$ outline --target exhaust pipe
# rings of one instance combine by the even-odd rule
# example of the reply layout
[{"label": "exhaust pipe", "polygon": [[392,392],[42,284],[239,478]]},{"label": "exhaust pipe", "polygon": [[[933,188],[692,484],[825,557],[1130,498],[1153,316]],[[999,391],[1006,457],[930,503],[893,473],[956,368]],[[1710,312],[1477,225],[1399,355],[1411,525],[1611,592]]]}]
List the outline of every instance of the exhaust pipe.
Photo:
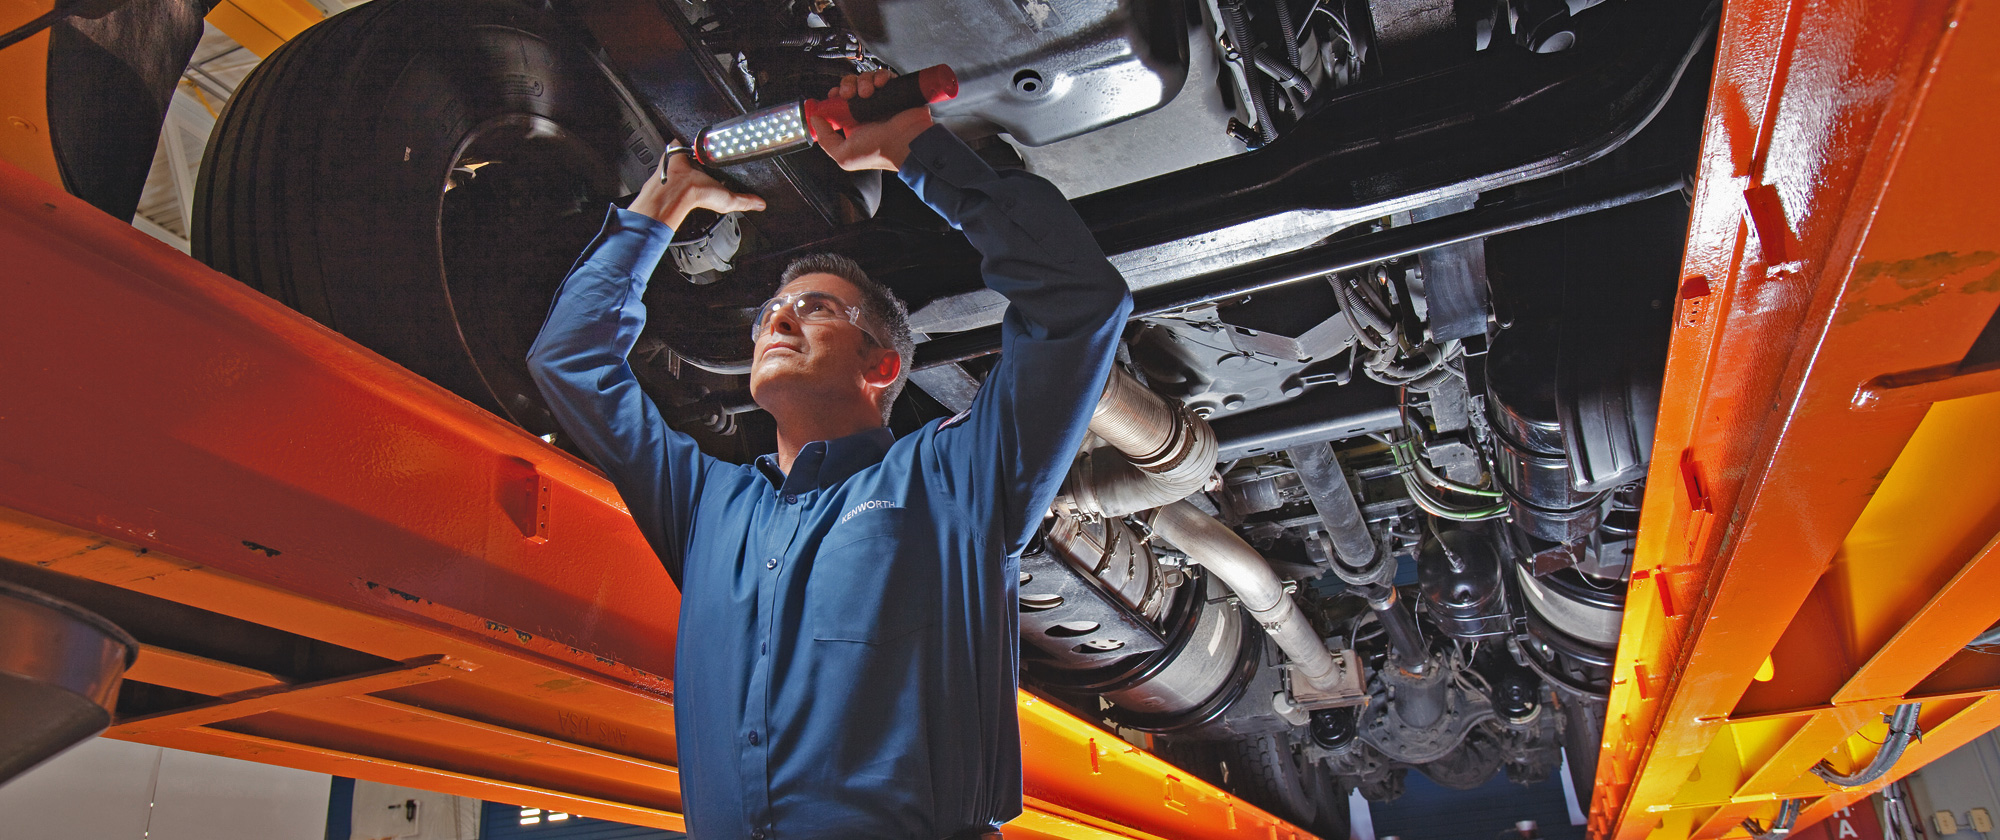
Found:
[{"label": "exhaust pipe", "polygon": [[1149,524],[1154,533],[1178,547],[1231,588],[1297,668],[1297,673],[1316,689],[1332,692],[1342,677],[1336,661],[1296,605],[1267,561],[1230,528],[1184,500],[1159,508]]},{"label": "exhaust pipe", "polygon": [[1109,445],[1083,454],[1064,485],[1065,504],[1082,513],[1114,518],[1153,509],[1150,525],[1153,532],[1182,550],[1230,588],[1294,664],[1296,676],[1320,691],[1336,695],[1345,676],[1342,666],[1326,648],[1267,561],[1224,524],[1183,500],[1202,489],[1212,476],[1219,445],[1212,428],[1183,405],[1167,401],[1115,366],[1090,421],[1090,431]]},{"label": "exhaust pipe", "polygon": [[1104,516],[1123,516],[1177,502],[1202,489],[1211,477],[1220,445],[1212,428],[1183,405],[1168,402],[1121,369],[1114,367],[1089,424],[1090,431],[1123,456],[1100,449],[1085,453],[1071,472],[1064,491],[1081,511]]}]

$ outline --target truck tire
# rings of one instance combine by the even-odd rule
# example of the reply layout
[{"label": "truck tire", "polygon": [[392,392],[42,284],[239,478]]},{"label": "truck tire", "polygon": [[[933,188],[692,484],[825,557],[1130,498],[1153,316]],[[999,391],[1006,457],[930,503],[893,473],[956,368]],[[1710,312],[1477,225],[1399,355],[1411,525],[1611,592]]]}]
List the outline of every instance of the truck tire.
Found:
[{"label": "truck tire", "polygon": [[200,171],[191,241],[195,257],[535,434],[557,430],[527,374],[524,358],[561,278],[597,229],[611,199],[634,193],[653,172],[662,139],[635,100],[584,44],[589,42],[550,13],[510,0],[377,0],[317,24],[269,56],[245,82],[218,121]]},{"label": "truck tire", "polygon": [[1156,738],[1154,753],[1190,773],[1327,840],[1347,838],[1349,821],[1346,793],[1322,767],[1293,753],[1289,738],[1281,734],[1229,735],[1225,741],[1194,738]]},{"label": "truck tire", "polygon": [[1291,739],[1282,733],[1238,737],[1225,745],[1224,751],[1229,768],[1227,789],[1254,804],[1327,840],[1339,840],[1348,836],[1348,810],[1345,796],[1322,766],[1294,752]]}]

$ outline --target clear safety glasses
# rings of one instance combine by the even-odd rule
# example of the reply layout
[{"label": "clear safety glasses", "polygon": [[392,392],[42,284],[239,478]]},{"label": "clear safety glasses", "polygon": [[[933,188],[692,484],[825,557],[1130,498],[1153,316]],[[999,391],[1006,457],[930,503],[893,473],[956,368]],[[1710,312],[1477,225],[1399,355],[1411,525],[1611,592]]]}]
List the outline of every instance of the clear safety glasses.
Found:
[{"label": "clear safety glasses", "polygon": [[761,305],[751,331],[753,341],[761,338],[768,329],[772,318],[787,309],[795,319],[802,323],[820,323],[843,321],[854,325],[878,346],[889,346],[864,322],[862,309],[850,305],[830,293],[807,290],[775,297]]}]

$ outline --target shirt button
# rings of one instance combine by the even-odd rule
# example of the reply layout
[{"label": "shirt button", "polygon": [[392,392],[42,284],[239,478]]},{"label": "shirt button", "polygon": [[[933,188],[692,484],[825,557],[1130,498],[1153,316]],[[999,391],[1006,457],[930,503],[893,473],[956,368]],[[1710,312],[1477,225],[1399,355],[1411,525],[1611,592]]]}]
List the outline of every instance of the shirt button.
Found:
[{"label": "shirt button", "polygon": [[775,569],[778,564],[778,560],[774,558],[767,560],[766,569]]},{"label": "shirt button", "polygon": [[765,831],[761,829],[756,829],[750,834],[751,840],[766,840],[767,835]]},{"label": "shirt button", "polygon": [[759,745],[761,741],[759,733],[755,731],[748,732],[748,741],[750,745],[755,746]]},{"label": "shirt button", "polygon": [[784,497],[785,504],[796,504],[798,498],[794,495],[788,495]]}]

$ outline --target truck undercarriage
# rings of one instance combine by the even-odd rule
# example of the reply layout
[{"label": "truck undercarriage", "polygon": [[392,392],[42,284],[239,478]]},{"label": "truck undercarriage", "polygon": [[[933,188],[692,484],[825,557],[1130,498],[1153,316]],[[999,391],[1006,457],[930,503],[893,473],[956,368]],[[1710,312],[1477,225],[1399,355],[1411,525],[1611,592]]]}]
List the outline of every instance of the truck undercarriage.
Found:
[{"label": "truck undercarriage", "polygon": [[[1066,191],[1132,286],[1138,306],[1087,444],[1021,573],[1024,686],[1289,821],[1331,837],[1344,833],[1346,792],[1391,800],[1411,769],[1448,788],[1547,778],[1567,758],[1597,831],[1645,832],[1655,812],[1714,837],[1778,793],[1656,806],[1661,791],[1632,787],[1637,766],[1711,767],[1713,756],[1663,736],[1661,752],[1630,751],[1650,719],[1672,730],[1724,719],[1665,715],[1690,690],[1659,678],[1697,638],[1645,629],[1688,617],[1700,574],[1664,564],[1638,535],[1639,511],[1670,505],[1648,483],[1673,489],[1673,535],[1695,556],[1730,538],[1703,525],[1744,473],[1705,473],[1694,450],[1652,451],[1685,425],[1690,397],[1661,391],[1670,331],[1708,322],[1701,303],[1749,260],[1689,278],[1682,268],[1717,10],[1686,3],[1197,3],[1140,9],[1112,4],[889,4],[580,2],[533,8],[502,2],[377,0],[314,27],[268,58],[225,111],[204,162],[193,240],[199,258],[497,415],[562,446],[520,363],[555,285],[610,203],[635,190],[667,136],[690,137],[711,121],[821,90],[841,72],[953,62],[966,93],[938,114],[996,166],[1040,172]],[[813,154],[729,167],[727,176],[771,199],[769,213],[691,222],[648,294],[653,326],[631,361],[664,411],[715,455],[742,460],[771,448],[771,428],[743,395],[748,316],[792,256],[826,249],[851,254],[912,303],[920,369],[891,422],[901,432],[962,409],[993,362],[1000,302],[979,287],[976,255],[892,179],[852,178]],[[1753,187],[1740,223],[1774,277],[1815,265],[1802,222]],[[223,692],[153,687],[141,679],[120,696],[121,719],[167,713]],[[302,680],[387,665],[335,647],[264,667]],[[1804,714],[1819,690],[1753,688],[1735,715]],[[1947,667],[1936,722],[1964,718],[1951,696],[1991,684],[1975,662]],[[1770,760],[1815,760],[1830,747],[1806,728]],[[1772,635],[1781,686],[1802,643]],[[86,587],[62,590],[73,601],[117,605]],[[1828,715],[1875,700],[1834,693]],[[15,582],[64,588],[24,571]],[[1625,620],[1630,592],[1647,614]],[[1678,476],[1649,476],[1678,457]]]},{"label": "truck undercarriage", "polygon": [[[690,138],[710,121],[822,91],[843,72],[952,63],[962,94],[935,112],[994,165],[1045,174],[1067,192],[1134,289],[1137,307],[1099,423],[1020,581],[1026,685],[1135,738],[1281,816],[1331,835],[1344,831],[1347,790],[1391,800],[1411,768],[1451,787],[1549,778],[1568,744],[1586,800],[1644,485],[1714,15],[1693,3],[1532,4],[1374,3],[1038,4],[580,3],[544,11],[472,0],[416,5],[379,0],[312,29],[263,64],[222,117],[206,162],[193,241],[197,256],[532,431],[561,439],[521,365],[545,302],[607,202],[636,189],[667,134]],[[632,362],[662,408],[717,455],[745,459],[771,447],[771,428],[744,396],[748,317],[789,257],[823,249],[851,254],[909,301],[920,344],[914,393],[892,415],[902,430],[963,409],[992,360],[1003,301],[977,282],[977,255],[894,180],[844,174],[816,155],[734,165],[726,175],[770,200],[769,213],[691,220],[649,293],[652,326]]]}]

